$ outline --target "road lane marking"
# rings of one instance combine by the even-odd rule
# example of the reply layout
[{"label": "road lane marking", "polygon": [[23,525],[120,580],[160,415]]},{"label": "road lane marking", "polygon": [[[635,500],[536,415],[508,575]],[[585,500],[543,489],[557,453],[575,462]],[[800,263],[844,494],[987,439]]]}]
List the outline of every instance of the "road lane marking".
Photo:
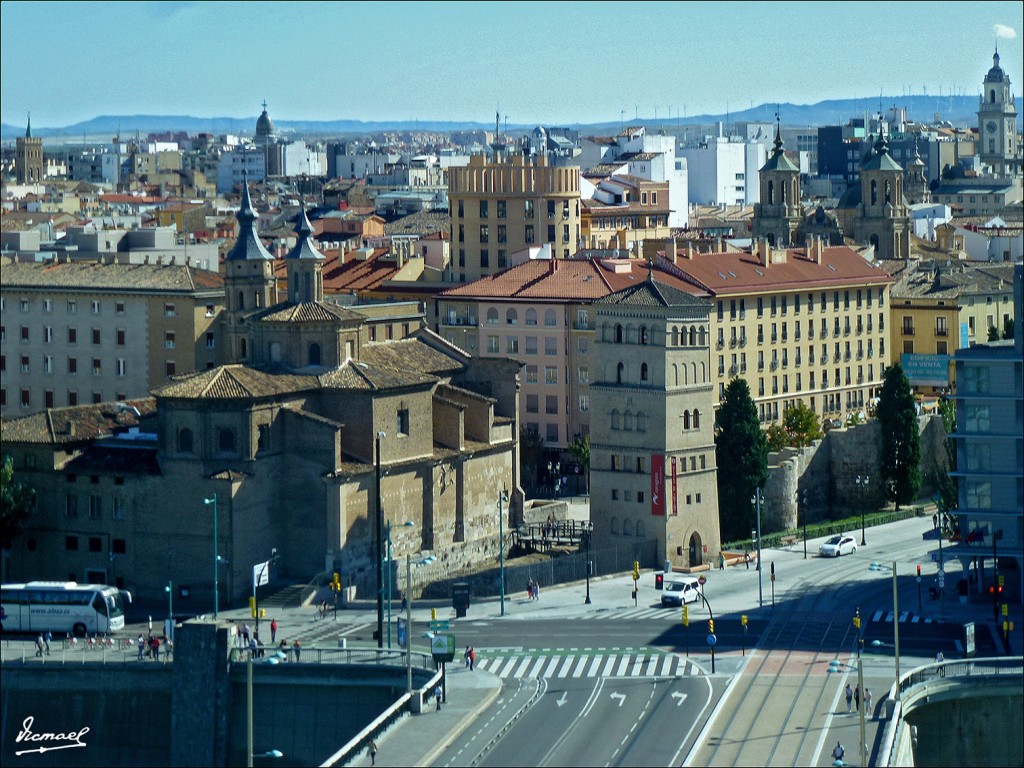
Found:
[{"label": "road lane marking", "polygon": [[649,677],[655,675],[658,661],[658,657],[656,655],[652,655],[648,663],[646,670],[645,675]]},{"label": "road lane marking", "polygon": [[666,654],[664,657],[661,674],[665,676],[669,674],[675,660],[674,656]]},{"label": "road lane marking", "polygon": [[522,677],[525,672],[527,668],[533,660],[531,657],[526,657],[517,669],[514,675],[516,677]]},{"label": "road lane marking", "polygon": [[608,659],[604,669],[602,673],[602,677],[607,677],[610,675],[612,667],[613,667],[616,659],[614,655],[608,657]]},{"label": "road lane marking", "polygon": [[535,678],[539,676],[541,668],[547,660],[543,657],[537,659],[535,664],[531,670],[528,676]]},{"label": "road lane marking", "polygon": [[557,675],[557,677],[561,678],[566,677],[570,669],[575,658],[574,656],[570,655],[565,660],[562,666]]},{"label": "road lane marking", "polygon": [[578,678],[582,675],[584,667],[585,667],[590,657],[585,656],[581,656],[575,670],[573,671],[572,676],[574,678]]},{"label": "road lane marking", "polygon": [[552,657],[548,666],[543,675],[543,677],[547,678],[552,676],[553,671],[560,661],[562,659],[559,657]]},{"label": "road lane marking", "polygon": [[624,676],[625,672],[630,660],[630,656],[628,655],[624,655],[617,670],[616,676]]},{"label": "road lane marking", "polygon": [[632,676],[638,676],[645,658],[642,654],[637,656],[635,660],[631,671],[629,674]]},{"label": "road lane marking", "polygon": [[593,659],[590,669],[589,668],[587,677],[594,677],[596,672],[601,663],[603,659],[603,655],[596,655]]}]

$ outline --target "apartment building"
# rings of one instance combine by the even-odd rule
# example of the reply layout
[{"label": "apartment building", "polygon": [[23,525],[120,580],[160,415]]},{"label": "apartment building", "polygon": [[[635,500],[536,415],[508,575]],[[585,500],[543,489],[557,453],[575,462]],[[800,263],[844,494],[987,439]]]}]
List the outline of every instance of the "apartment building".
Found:
[{"label": "apartment building", "polygon": [[608,249],[615,248],[637,251],[639,243],[645,240],[662,241],[672,233],[668,225],[669,209],[669,182],[655,182],[628,176],[614,175],[606,178],[590,178],[597,183],[593,195],[582,203],[581,224],[581,243],[584,248]]},{"label": "apartment building", "polygon": [[0,393],[0,413],[6,418],[64,406],[125,400],[142,397],[174,375],[213,367],[218,361],[218,333],[214,323],[224,304],[223,278],[218,274],[184,265],[164,264],[118,264],[108,259],[95,262],[50,261],[43,263],[4,262],[0,302],[0,370],[4,377]]},{"label": "apartment building", "polygon": [[676,256],[663,267],[711,296],[716,306],[711,315],[712,346],[711,369],[716,402],[722,401],[727,381],[736,376],[746,379],[763,423],[780,419],[786,407],[800,400],[822,416],[835,417],[864,408],[881,385],[883,372],[890,359],[887,328],[892,277],[847,246],[827,247],[815,239],[806,248],[777,250],[759,239],[751,252],[696,253],[691,246],[679,250],[671,243],[667,249]]},{"label": "apartment building", "polygon": [[579,248],[581,236],[580,170],[575,167],[549,167],[543,157],[533,163],[519,156],[505,160],[500,157],[496,162],[489,162],[481,155],[471,156],[468,166],[449,168],[448,187],[452,257],[451,276],[459,283],[470,282],[508,268],[511,254],[536,246],[549,245],[555,258],[567,258]]},{"label": "apartment building", "polygon": [[[591,434],[590,374],[595,364],[593,301],[647,279],[649,263],[641,259],[594,258],[584,259],[530,261],[493,276],[445,291],[437,296],[437,332],[449,342],[479,357],[510,357],[524,363],[520,399],[520,425],[540,437],[547,448],[564,449],[575,437]],[[658,278],[678,290],[699,293],[677,275],[658,274]]]}]

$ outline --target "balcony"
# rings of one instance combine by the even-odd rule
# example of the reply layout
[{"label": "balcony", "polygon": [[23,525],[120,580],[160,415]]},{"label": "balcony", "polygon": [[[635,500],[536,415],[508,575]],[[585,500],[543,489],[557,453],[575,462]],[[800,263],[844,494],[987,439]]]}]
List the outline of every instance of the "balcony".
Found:
[{"label": "balcony", "polygon": [[783,357],[785,358],[782,359],[781,365],[784,370],[788,367],[788,358]]},{"label": "balcony", "polygon": [[594,325],[592,321],[588,320],[575,320],[572,326],[574,330],[588,330],[586,331],[594,330]]},{"label": "balcony", "polygon": [[812,340],[815,338],[815,334],[813,329],[809,329],[807,335],[808,340]]},{"label": "balcony", "polygon": [[738,345],[738,341],[737,338],[731,338],[729,344],[730,348],[734,348]]},{"label": "balcony", "polygon": [[736,376],[739,371],[738,367],[737,365],[734,365],[730,366],[729,371],[730,376]]},{"label": "balcony", "polygon": [[740,337],[739,341],[739,345],[741,348],[746,346],[747,343],[747,339],[745,335]]},{"label": "balcony", "polygon": [[777,370],[778,366],[778,361],[776,360],[772,360],[770,366],[770,370],[774,371]]},{"label": "balcony", "polygon": [[945,337],[949,334],[946,328],[937,328],[935,332],[935,336],[940,337]]},{"label": "balcony", "polygon": [[826,353],[821,356],[820,360],[820,364],[827,364],[828,362],[828,357],[827,353]]},{"label": "balcony", "polygon": [[716,344],[716,349],[720,349],[718,350],[724,349],[725,345],[724,339],[718,339],[717,343]]},{"label": "balcony", "polygon": [[914,336],[914,328],[911,326],[904,326],[902,329],[902,335],[907,336]]}]

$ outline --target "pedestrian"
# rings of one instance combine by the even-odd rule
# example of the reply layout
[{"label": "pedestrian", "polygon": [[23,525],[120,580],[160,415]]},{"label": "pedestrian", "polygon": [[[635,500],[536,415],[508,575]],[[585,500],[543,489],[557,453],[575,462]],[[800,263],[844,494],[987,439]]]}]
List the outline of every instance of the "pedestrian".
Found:
[{"label": "pedestrian", "polygon": [[147,647],[146,657],[152,659],[153,657],[153,642],[154,638],[151,632],[147,637],[146,643]]},{"label": "pedestrian", "polygon": [[50,654],[50,643],[52,639],[52,634],[50,630],[47,630],[44,635],[45,653],[48,657]]},{"label": "pedestrian", "polygon": [[279,651],[283,656],[285,661],[287,661],[288,655],[288,647],[287,642],[283,637],[279,646]]},{"label": "pedestrian", "polygon": [[145,642],[142,634],[140,633],[138,636],[137,640],[138,660],[143,660],[143,656],[145,648]]},{"label": "pedestrian", "polygon": [[248,623],[244,624],[242,629],[243,647],[245,647],[249,645],[251,631]]},{"label": "pedestrian", "polygon": [[408,609],[408,602],[407,597],[403,592],[402,597],[400,609],[404,614]]},{"label": "pedestrian", "polygon": [[369,744],[369,752],[371,760],[371,767],[375,765],[375,759],[377,752],[377,746],[375,741],[371,740]]},{"label": "pedestrian", "polygon": [[297,638],[293,643],[292,648],[295,657],[295,661],[299,663],[301,651],[300,641]]},{"label": "pedestrian", "polygon": [[944,656],[941,650],[939,651],[938,651],[935,658],[935,662],[938,663],[942,663],[944,660]]},{"label": "pedestrian", "polygon": [[278,626],[277,621],[276,623],[276,618],[272,618],[271,625],[270,623],[271,631],[271,639],[272,645],[276,640],[276,634]]},{"label": "pedestrian", "polygon": [[744,559],[747,571],[749,569],[751,561],[751,557],[748,549],[744,549]]},{"label": "pedestrian", "polygon": [[848,682],[845,688],[845,696],[848,712],[848,714],[852,713],[853,690]]},{"label": "pedestrian", "polygon": [[37,650],[35,655],[38,657],[42,657],[44,654],[44,642],[43,635],[39,634],[36,640],[36,646]]},{"label": "pedestrian", "polygon": [[258,656],[258,642],[256,637],[251,637],[249,641],[249,658],[254,661]]},{"label": "pedestrian", "polygon": [[838,761],[842,761],[846,752],[839,741],[837,741],[836,747],[833,749],[832,754],[833,758]]},{"label": "pedestrian", "polygon": [[873,713],[871,707],[872,700],[871,693],[869,688],[865,688],[863,699],[864,707],[866,716],[868,716],[873,720]]},{"label": "pedestrian", "polygon": [[475,667],[475,660],[476,656],[474,647],[470,646],[469,651],[469,667],[470,671],[473,671]]},{"label": "pedestrian", "polygon": [[539,582],[534,581],[534,598],[535,600],[539,600]]},{"label": "pedestrian", "polygon": [[861,696],[859,686],[857,686],[854,691],[854,695],[855,707],[858,712],[860,711],[860,704]]},{"label": "pedestrian", "polygon": [[442,698],[443,692],[440,684],[435,687],[434,693],[436,704],[436,708],[439,712],[441,708]]},{"label": "pedestrian", "polygon": [[719,570],[724,570],[725,564],[725,560],[724,553],[720,552],[718,560],[718,564]]},{"label": "pedestrian", "polygon": [[938,515],[933,513],[932,517],[933,525],[933,529],[937,529],[938,527]]},{"label": "pedestrian", "polygon": [[153,636],[153,654],[155,660],[159,661],[160,649],[160,638]]},{"label": "pedestrian", "polygon": [[470,646],[466,644],[464,652],[464,658],[465,666],[468,670],[470,667]]}]

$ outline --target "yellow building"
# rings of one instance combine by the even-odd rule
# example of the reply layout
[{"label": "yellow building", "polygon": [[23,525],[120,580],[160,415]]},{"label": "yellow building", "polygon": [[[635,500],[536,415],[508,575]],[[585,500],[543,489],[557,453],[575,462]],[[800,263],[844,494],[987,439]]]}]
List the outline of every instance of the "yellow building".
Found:
[{"label": "yellow building", "polygon": [[598,180],[594,196],[582,202],[581,221],[581,247],[596,249],[628,249],[635,253],[639,251],[638,243],[645,240],[663,241],[671,232],[668,223],[669,212],[669,182],[650,181],[627,175],[618,175]]},{"label": "yellow building", "polygon": [[451,224],[452,261],[451,272],[454,282],[465,283],[498,272],[509,266],[511,254],[549,243],[554,258],[567,258],[578,249],[581,235],[580,172],[577,167],[549,167],[543,157],[532,163],[519,156],[488,163],[483,156],[474,155],[466,167],[449,168],[448,187]]},{"label": "yellow building", "polygon": [[785,408],[801,400],[821,416],[836,417],[862,409],[877,394],[889,356],[887,346],[888,297],[893,278],[846,246],[827,247],[814,240],[807,248],[776,250],[761,238],[750,252],[698,253],[690,246],[676,250],[673,242],[667,251],[675,251],[674,266],[689,283],[708,292],[716,306],[711,315],[711,371],[717,403],[722,400],[728,380],[737,376],[746,379],[763,423],[780,419]]}]

